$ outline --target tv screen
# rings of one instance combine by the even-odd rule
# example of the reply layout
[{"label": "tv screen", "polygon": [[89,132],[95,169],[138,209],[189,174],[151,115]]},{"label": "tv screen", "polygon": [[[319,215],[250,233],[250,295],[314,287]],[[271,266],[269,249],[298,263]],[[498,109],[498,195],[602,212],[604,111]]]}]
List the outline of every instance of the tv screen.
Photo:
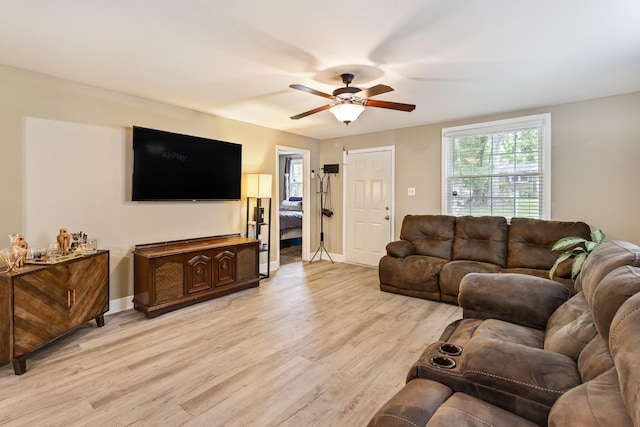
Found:
[{"label": "tv screen", "polygon": [[241,183],[242,145],[233,143],[145,128],[133,126],[133,152],[132,201],[229,200],[239,200],[241,196]]}]

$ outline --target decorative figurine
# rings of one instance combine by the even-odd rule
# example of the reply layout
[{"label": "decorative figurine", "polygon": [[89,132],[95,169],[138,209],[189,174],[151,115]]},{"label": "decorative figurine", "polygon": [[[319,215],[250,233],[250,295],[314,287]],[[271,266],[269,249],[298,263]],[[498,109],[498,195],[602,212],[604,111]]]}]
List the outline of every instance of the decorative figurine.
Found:
[{"label": "decorative figurine", "polygon": [[69,253],[70,244],[71,236],[68,232],[66,228],[61,228],[59,233],[57,237],[57,242],[59,247],[59,251],[61,255],[68,255]]},{"label": "decorative figurine", "polygon": [[28,247],[28,243],[24,239],[24,235],[13,234],[9,236],[12,248],[13,247],[21,248],[25,251],[21,251],[22,255],[16,260],[15,267],[19,268],[23,267],[26,263],[26,256]]}]

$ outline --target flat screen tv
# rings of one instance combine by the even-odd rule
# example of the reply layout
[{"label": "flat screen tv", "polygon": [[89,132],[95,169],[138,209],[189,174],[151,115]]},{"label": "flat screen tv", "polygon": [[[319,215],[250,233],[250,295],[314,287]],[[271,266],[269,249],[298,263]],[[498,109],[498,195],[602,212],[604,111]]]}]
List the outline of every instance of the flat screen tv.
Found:
[{"label": "flat screen tv", "polygon": [[210,200],[239,200],[241,196],[242,145],[233,143],[133,126],[133,146],[132,201],[187,201]]}]

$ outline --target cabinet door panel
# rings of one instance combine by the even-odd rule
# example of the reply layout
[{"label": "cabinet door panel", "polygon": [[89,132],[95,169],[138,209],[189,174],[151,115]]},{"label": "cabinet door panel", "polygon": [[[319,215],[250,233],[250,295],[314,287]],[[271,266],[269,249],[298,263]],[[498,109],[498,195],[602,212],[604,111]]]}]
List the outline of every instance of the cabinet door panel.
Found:
[{"label": "cabinet door panel", "polygon": [[236,256],[235,253],[227,250],[225,250],[218,253],[214,258],[215,273],[214,286],[221,286],[230,284],[235,282],[236,273],[235,275]]},{"label": "cabinet door panel", "polygon": [[68,290],[65,278],[69,276],[64,265],[59,267],[41,271],[16,278],[14,284],[14,352],[16,356],[24,354],[44,344],[65,333],[68,329]]},{"label": "cabinet door panel", "polygon": [[199,254],[190,258],[187,263],[187,278],[185,290],[187,294],[195,293],[212,288],[212,267],[213,261],[211,257],[203,254]]},{"label": "cabinet door panel", "polygon": [[108,304],[109,294],[108,290],[109,278],[108,254],[93,257],[77,262],[69,264],[69,272],[70,276],[69,283],[70,300],[71,302],[69,312],[69,328],[73,328],[103,313],[108,310]]}]

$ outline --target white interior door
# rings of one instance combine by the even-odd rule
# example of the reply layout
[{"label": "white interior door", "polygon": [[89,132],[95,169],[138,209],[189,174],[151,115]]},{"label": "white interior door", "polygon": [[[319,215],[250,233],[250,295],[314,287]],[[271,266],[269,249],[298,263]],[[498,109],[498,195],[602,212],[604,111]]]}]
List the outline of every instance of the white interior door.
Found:
[{"label": "white interior door", "polygon": [[373,266],[377,266],[380,259],[385,253],[385,245],[393,239],[393,205],[394,147],[382,147],[377,149],[351,150],[345,153],[346,177],[345,200],[345,261],[355,263]]}]

